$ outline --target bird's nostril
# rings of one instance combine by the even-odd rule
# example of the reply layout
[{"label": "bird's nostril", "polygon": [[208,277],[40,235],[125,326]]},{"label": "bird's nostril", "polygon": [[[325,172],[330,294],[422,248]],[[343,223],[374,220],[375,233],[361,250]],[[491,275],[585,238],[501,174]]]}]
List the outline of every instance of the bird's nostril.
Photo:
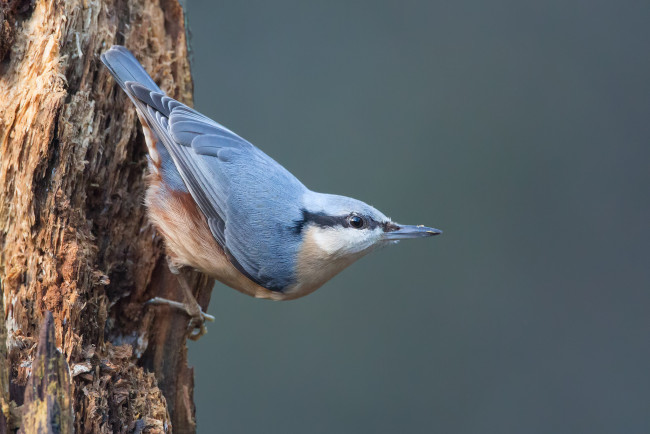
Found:
[{"label": "bird's nostril", "polygon": [[392,222],[388,222],[384,224],[384,231],[387,232],[392,232],[396,231],[400,229],[399,225],[396,224]]}]

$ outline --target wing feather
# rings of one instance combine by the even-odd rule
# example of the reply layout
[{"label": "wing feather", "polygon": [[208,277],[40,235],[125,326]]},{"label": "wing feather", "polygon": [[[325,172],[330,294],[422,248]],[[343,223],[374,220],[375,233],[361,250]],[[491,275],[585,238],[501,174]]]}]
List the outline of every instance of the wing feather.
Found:
[{"label": "wing feather", "polygon": [[[300,244],[292,230],[293,216],[298,219],[300,211],[299,202],[306,188],[284,168],[246,140],[214,121],[160,92],[150,89],[137,82],[126,82],[125,87],[160,141],[168,151],[185,184],[207,221],[212,234],[234,266],[254,282],[271,290],[281,290],[293,283],[296,255]],[[283,242],[272,242],[278,236]]]}]

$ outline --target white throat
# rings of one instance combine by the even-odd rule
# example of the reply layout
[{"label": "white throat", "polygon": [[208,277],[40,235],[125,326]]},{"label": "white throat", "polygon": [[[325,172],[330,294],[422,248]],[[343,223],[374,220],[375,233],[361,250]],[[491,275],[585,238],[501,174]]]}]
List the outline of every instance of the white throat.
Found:
[{"label": "white throat", "polygon": [[338,256],[355,254],[367,249],[373,245],[381,235],[383,231],[380,227],[373,229],[360,229],[337,227],[334,228],[330,227],[324,228],[318,227],[314,227],[311,232],[314,241],[319,248],[328,254]]}]

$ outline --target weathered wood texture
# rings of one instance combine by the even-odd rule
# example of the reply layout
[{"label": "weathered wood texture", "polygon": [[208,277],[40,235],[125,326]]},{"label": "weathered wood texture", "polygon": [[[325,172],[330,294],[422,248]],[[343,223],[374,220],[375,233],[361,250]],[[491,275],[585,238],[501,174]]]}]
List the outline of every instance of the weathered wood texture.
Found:
[{"label": "weathered wood texture", "polygon": [[19,434],[41,433],[48,434],[73,432],[73,415],[70,388],[70,378],[68,365],[64,357],[56,348],[53,314],[47,311],[41,326],[36,352],[31,367],[32,372],[28,381],[24,396],[24,402],[22,406]]},{"label": "weathered wood texture", "polygon": [[[167,432],[194,432],[193,371],[187,366],[185,341],[188,318],[182,313],[160,307],[146,307],[143,302],[155,295],[181,301],[182,294],[174,277],[167,270],[161,241],[147,219],[143,203],[146,168],[146,149],[133,107],[99,60],[99,54],[114,44],[123,44],[133,51],[160,86],[177,99],[191,104],[192,84],[187,56],[183,11],[176,0],[3,0],[0,4],[0,208],[0,277],[4,306],[4,321],[0,321],[0,430],[16,422],[13,407],[22,405],[36,366],[38,332],[46,310],[52,311],[53,339],[69,367],[75,432]],[[205,310],[212,282],[202,276],[189,276]]]}]

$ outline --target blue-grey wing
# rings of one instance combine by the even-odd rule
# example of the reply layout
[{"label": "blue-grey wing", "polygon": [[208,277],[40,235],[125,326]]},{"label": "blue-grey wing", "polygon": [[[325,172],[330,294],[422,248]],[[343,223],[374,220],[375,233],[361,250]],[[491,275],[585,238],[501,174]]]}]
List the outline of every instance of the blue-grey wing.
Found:
[{"label": "blue-grey wing", "polygon": [[232,264],[253,281],[271,290],[281,290],[293,283],[296,257],[300,244],[291,224],[301,216],[300,204],[306,188],[284,168],[250,143],[216,122],[158,91],[153,91],[139,83],[126,81],[124,86],[173,160],[186,186],[207,220],[213,236],[222,247]]}]

